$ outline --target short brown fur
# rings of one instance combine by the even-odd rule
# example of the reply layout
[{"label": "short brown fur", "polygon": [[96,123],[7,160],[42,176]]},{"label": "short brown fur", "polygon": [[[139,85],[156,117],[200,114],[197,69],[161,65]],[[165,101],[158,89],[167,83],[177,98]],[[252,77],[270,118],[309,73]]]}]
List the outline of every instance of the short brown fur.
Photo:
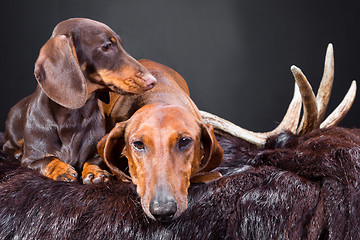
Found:
[{"label": "short brown fur", "polygon": [[[180,215],[187,207],[187,191],[191,181],[198,182],[211,181],[220,177],[220,172],[210,172],[221,163],[223,154],[222,150],[215,138],[212,126],[203,123],[197,107],[189,97],[189,91],[185,80],[175,71],[161,64],[148,60],[139,60],[157,79],[157,83],[154,88],[140,95],[128,96],[123,96],[112,94],[110,104],[103,106],[109,130],[113,128],[98,144],[99,154],[103,156],[108,167],[123,180],[132,182],[137,185],[137,191],[141,199],[142,206],[146,214],[150,217],[160,221],[167,221]],[[127,165],[130,176],[124,172]]]}]

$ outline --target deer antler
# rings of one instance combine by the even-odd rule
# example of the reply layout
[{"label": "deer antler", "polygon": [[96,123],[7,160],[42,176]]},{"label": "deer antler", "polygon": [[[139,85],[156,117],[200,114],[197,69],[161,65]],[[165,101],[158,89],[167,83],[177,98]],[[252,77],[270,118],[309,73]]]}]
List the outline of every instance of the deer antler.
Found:
[{"label": "deer antler", "polygon": [[356,85],[356,80],[352,81],[351,85],[346,95],[342,101],[334,111],[320,124],[320,128],[325,128],[335,126],[342,120],[350,109],[355,99],[357,86]]},{"label": "deer antler", "polygon": [[204,122],[213,125],[214,129],[219,129],[230,134],[234,136],[245,140],[249,142],[257,145],[261,145],[265,144],[266,140],[269,136],[275,135],[283,131],[287,130],[295,133],[298,125],[300,114],[302,102],[301,101],[301,95],[298,87],[295,83],[295,86],[293,98],[283,119],[276,129],[270,132],[261,133],[257,132],[253,132],[245,129],[217,116],[207,112],[199,110]]},{"label": "deer antler", "polygon": [[[211,124],[217,129],[219,129],[232,135],[257,145],[261,145],[265,144],[267,138],[286,130],[301,135],[315,129],[328,127],[337,125],[347,113],[351,107],[356,95],[356,82],[353,81],[349,90],[342,102],[339,105],[328,117],[325,121],[323,121],[329,100],[334,78],[334,65],[333,48],[332,44],[329,44],[327,50],[325,58],[324,71],[320,86],[316,98],[310,84],[300,69],[295,66],[290,67],[296,82],[294,96],[282,121],[274,131],[262,133],[253,132],[242,128],[226,120],[209,113],[200,110],[204,122]],[[304,105],[303,118],[298,128],[298,126],[302,101]]]},{"label": "deer antler", "polygon": [[[334,63],[333,48],[332,44],[329,44],[327,50],[325,58],[324,71],[323,75],[318,92],[316,98],[316,102],[314,99],[314,95],[312,91],[307,93],[312,96],[306,96],[307,94],[302,94],[303,101],[304,105],[304,113],[303,118],[299,127],[297,133],[301,135],[305,133],[315,129],[329,127],[337,125],[345,116],[351,107],[354,101],[356,94],[356,83],[357,82],[353,81],[348,92],[345,96],[343,100],[335,110],[330,114],[328,118],[324,121],[325,113],[330,97],[332,87],[334,78]],[[291,70],[292,69],[294,76],[297,75],[297,77],[306,79],[306,78],[298,67],[292,66]]]}]

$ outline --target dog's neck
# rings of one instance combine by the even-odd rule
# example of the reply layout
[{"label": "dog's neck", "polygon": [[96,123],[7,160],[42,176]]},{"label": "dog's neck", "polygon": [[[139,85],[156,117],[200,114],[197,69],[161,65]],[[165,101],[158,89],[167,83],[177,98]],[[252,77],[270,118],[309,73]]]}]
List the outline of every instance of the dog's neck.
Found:
[{"label": "dog's neck", "polygon": [[54,113],[62,112],[64,116],[65,115],[72,113],[77,113],[74,115],[80,115],[84,117],[92,117],[90,116],[95,113],[93,111],[100,112],[100,110],[98,106],[98,101],[97,97],[95,93],[90,94],[87,100],[83,106],[77,109],[70,109],[65,107],[61,105],[49,98],[43,90],[38,86],[33,96],[37,100],[32,104],[39,105],[38,108],[47,107],[53,110],[51,111]]}]

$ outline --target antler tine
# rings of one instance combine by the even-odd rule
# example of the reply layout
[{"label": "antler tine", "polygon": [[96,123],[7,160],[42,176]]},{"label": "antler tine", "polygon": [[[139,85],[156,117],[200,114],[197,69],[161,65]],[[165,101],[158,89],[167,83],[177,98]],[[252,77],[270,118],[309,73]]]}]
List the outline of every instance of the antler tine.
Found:
[{"label": "antler tine", "polygon": [[330,43],[327,48],[325,59],[323,76],[320,84],[316,98],[317,102],[318,109],[318,113],[317,124],[319,125],[324,119],[326,111],[327,106],[330,98],[332,86],[333,86],[334,74],[334,62],[333,45]]},{"label": "antler tine", "polygon": [[299,120],[301,109],[302,101],[300,92],[299,87],[295,83],[294,94],[292,100],[284,117],[280,124],[274,130],[270,132],[260,133],[250,131],[240,127],[226,120],[214,115],[204,111],[200,111],[202,117],[204,122],[212,125],[216,128],[228,133],[232,134],[232,135],[245,140],[256,145],[264,145],[268,137],[279,133],[287,130],[295,133]]},{"label": "antler tine", "polygon": [[326,119],[326,120],[321,123],[320,128],[325,128],[335,126],[342,120],[350,109],[355,99],[357,87],[355,79],[351,85],[347,93],[342,101],[338,106]]},{"label": "antler tine", "polygon": [[248,142],[252,143],[256,145],[264,145],[267,137],[265,136],[258,135],[258,133],[252,132],[238,126],[228,121],[210,113],[203,111],[199,110],[202,117],[203,122],[209,124],[211,124],[215,129],[219,129],[234,136],[242,139]]},{"label": "antler tine", "polygon": [[268,137],[282,132],[286,130],[293,132],[291,133],[296,133],[297,127],[298,127],[302,104],[302,97],[299,88],[298,84],[295,84],[295,86],[293,98],[284,117],[279,125],[273,131],[265,133]]},{"label": "antler tine", "polygon": [[316,99],[311,86],[305,76],[299,68],[293,65],[291,68],[291,70],[295,79],[295,80],[299,87],[301,94],[304,107],[303,119],[297,131],[298,134],[303,134],[315,128],[319,128],[316,126],[317,122],[318,112],[317,108]]}]

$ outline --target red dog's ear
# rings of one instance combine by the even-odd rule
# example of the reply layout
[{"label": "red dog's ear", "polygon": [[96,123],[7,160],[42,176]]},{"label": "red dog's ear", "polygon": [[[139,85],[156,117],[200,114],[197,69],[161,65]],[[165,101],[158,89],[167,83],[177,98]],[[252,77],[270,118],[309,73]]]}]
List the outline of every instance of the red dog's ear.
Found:
[{"label": "red dog's ear", "polygon": [[105,135],[99,142],[97,145],[97,149],[100,156],[104,161],[110,170],[121,180],[125,182],[130,182],[132,178],[120,169],[126,169],[128,165],[128,161],[125,156],[122,155],[122,152],[125,146],[125,142],[124,135],[126,126],[126,122],[121,122],[116,124],[116,126],[111,130],[109,134]]},{"label": "red dog's ear", "polygon": [[212,125],[201,123],[201,142],[204,153],[203,159],[202,159],[200,164],[198,173],[192,177],[191,182],[209,182],[217,179],[221,177],[221,174],[217,172],[210,172],[214,169],[220,165],[222,161],[223,157],[223,151],[220,145],[216,139]]},{"label": "red dog's ear", "polygon": [[87,99],[87,87],[85,78],[80,68],[72,38],[64,35],[59,35],[53,37],[47,41],[43,47],[41,48],[39,56],[35,64],[34,74],[40,86],[49,98],[64,107],[71,109],[76,109],[82,107],[85,103]]}]

